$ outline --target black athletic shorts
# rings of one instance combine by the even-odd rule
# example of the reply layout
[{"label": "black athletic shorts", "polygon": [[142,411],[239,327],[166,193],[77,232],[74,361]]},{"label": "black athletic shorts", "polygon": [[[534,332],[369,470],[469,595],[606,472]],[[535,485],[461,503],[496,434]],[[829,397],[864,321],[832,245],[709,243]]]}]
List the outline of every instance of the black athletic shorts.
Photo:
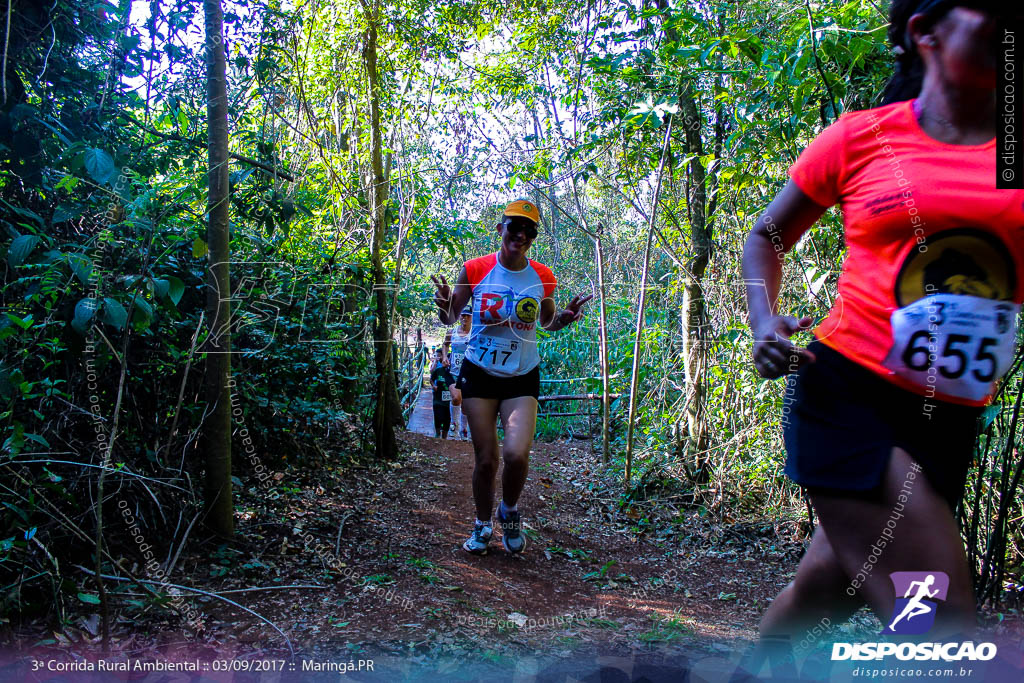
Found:
[{"label": "black athletic shorts", "polygon": [[973,458],[979,417],[984,408],[950,403],[910,392],[894,385],[816,339],[807,346],[818,359],[800,368],[796,374],[788,377],[784,396],[782,423],[787,455],[785,474],[812,493],[816,490],[873,498],[880,494],[880,487],[893,447],[903,448],[920,465],[928,480],[954,510],[962,497],[968,468]]},{"label": "black athletic shorts", "polygon": [[486,398],[502,400],[524,396],[531,396],[537,399],[540,393],[540,383],[539,366],[524,375],[509,377],[502,377],[491,375],[468,359],[464,359],[456,385],[462,392],[463,399],[472,398]]}]

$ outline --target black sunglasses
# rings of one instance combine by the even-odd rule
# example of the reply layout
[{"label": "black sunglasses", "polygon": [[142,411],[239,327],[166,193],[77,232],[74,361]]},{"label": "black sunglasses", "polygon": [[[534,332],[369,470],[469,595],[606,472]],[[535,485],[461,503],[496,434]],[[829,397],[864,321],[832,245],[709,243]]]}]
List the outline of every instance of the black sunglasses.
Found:
[{"label": "black sunglasses", "polygon": [[502,223],[507,232],[514,234],[523,234],[527,239],[532,240],[536,238],[538,234],[536,227],[530,226],[516,225],[512,223],[512,218],[506,217]]}]

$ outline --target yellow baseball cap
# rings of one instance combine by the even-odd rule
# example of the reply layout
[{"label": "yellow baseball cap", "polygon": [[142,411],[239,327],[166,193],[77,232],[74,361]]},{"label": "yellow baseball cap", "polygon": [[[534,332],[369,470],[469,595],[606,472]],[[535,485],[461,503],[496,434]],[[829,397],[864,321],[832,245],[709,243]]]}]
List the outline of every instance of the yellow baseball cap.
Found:
[{"label": "yellow baseball cap", "polygon": [[504,215],[508,217],[517,216],[526,218],[532,220],[535,224],[540,224],[540,216],[538,206],[527,200],[515,200],[507,205],[504,210]]}]

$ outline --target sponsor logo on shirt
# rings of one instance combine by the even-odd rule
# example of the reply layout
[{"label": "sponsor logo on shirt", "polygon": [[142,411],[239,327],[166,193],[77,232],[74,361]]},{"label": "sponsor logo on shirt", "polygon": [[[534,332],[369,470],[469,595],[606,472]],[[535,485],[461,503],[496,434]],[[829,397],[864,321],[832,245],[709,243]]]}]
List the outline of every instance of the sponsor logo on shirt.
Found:
[{"label": "sponsor logo on shirt", "polygon": [[480,309],[479,313],[481,323],[485,325],[495,325],[507,321],[510,315],[511,303],[511,299],[503,294],[490,292],[484,292],[481,296]]},{"label": "sponsor logo on shirt", "polygon": [[888,213],[894,211],[903,207],[906,200],[903,190],[895,193],[882,194],[871,199],[865,204],[865,208],[869,211],[872,217],[878,216],[884,213]]},{"label": "sponsor logo on shirt", "polygon": [[956,228],[929,235],[925,241],[926,249],[913,249],[906,258],[896,278],[894,294],[899,307],[904,307],[928,295],[937,293],[966,295],[998,300],[1012,300],[1017,282],[1014,265],[1010,257],[1011,250],[994,234],[974,228]]},{"label": "sponsor logo on shirt", "polygon": [[525,323],[532,323],[536,320],[538,311],[538,300],[532,297],[523,297],[516,305],[516,314],[519,319]]}]

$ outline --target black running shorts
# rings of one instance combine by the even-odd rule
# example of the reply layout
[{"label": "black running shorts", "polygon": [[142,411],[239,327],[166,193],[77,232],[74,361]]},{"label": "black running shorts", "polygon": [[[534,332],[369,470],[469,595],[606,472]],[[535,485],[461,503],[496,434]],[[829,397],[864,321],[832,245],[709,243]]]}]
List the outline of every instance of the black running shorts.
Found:
[{"label": "black running shorts", "polygon": [[788,377],[783,404],[782,426],[787,453],[785,472],[793,481],[811,490],[873,498],[880,493],[880,487],[893,447],[901,447],[920,465],[930,483],[954,510],[962,496],[968,468],[973,458],[979,417],[984,408],[955,404],[913,393],[896,386],[816,339],[807,348],[816,355],[816,362],[803,365],[796,374]]},{"label": "black running shorts", "polygon": [[509,377],[501,377],[490,374],[466,358],[463,361],[456,385],[462,392],[463,399],[474,398],[485,398],[502,400],[524,396],[539,398],[540,386],[539,366],[524,375]]}]

